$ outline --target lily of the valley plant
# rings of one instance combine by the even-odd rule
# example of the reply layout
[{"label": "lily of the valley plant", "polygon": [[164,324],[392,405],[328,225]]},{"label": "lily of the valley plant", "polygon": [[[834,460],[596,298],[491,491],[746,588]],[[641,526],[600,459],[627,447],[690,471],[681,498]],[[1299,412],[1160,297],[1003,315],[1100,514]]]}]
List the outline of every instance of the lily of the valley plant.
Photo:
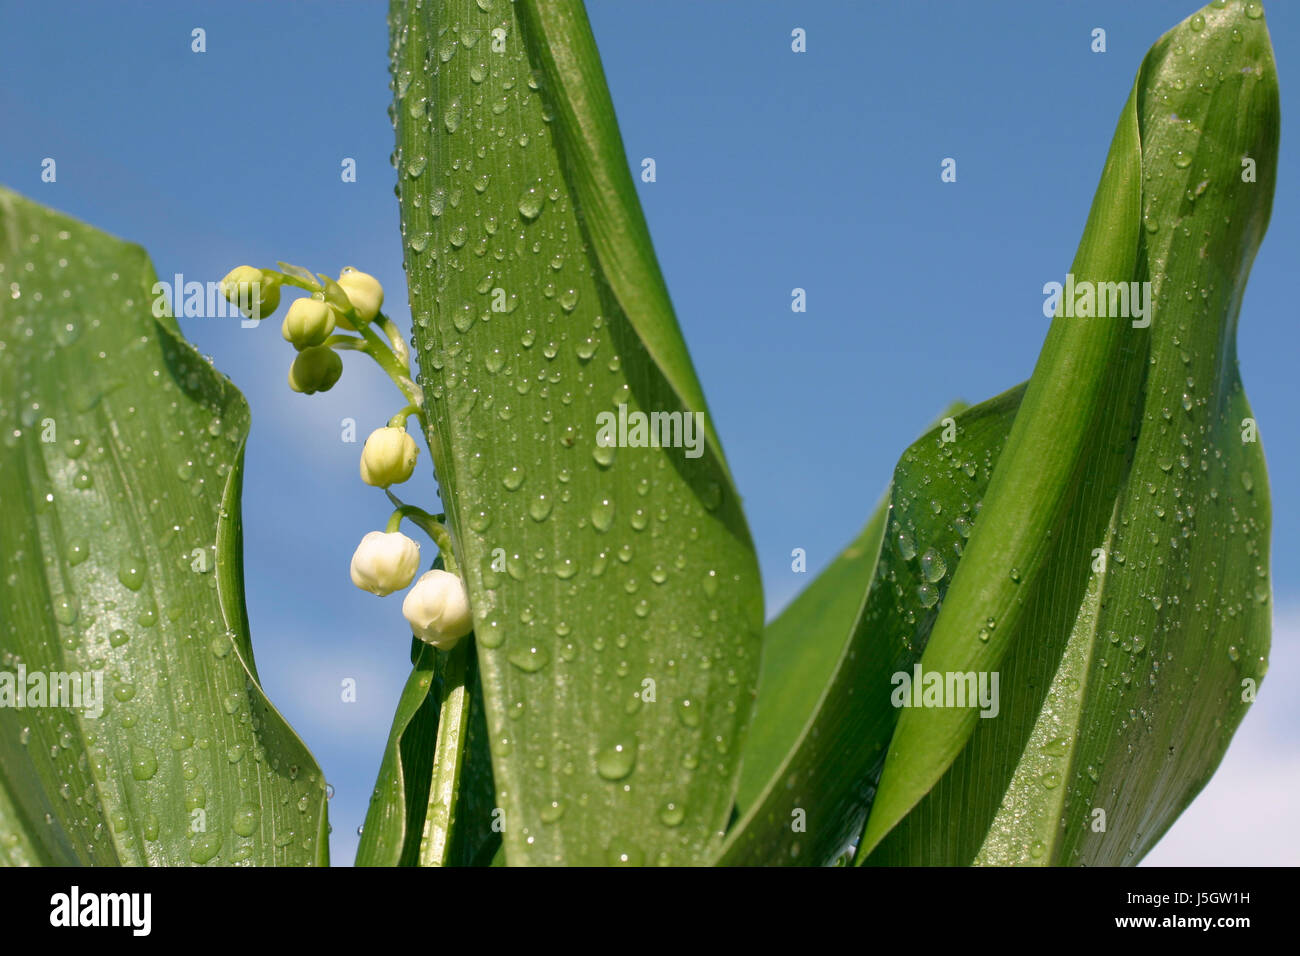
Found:
[{"label": "lily of the valley plant", "polygon": [[[766,628],[753,540],[707,407],[655,259],[584,10],[578,0],[394,0],[390,15],[397,179],[414,348],[383,310],[384,290],[368,273],[240,266],[225,279],[226,294],[255,319],[283,312],[291,389],[309,395],[335,386],[349,351],[370,356],[394,385],[393,414],[365,439],[358,477],[385,495],[374,526],[337,570],[369,593],[414,667],[396,711],[357,855],[358,864],[1134,864],[1209,780],[1265,676],[1270,633],[1269,492],[1259,433],[1238,374],[1234,337],[1246,278],[1269,221],[1279,128],[1276,74],[1262,11],[1256,0],[1216,0],[1158,40],[1139,67],[1038,362],[1028,381],[973,407],[952,407],[901,456],[881,507],[836,561]],[[240,394],[184,341],[174,318],[148,312],[153,272],[141,251],[6,191],[0,195],[0,396],[2,547],[0,663],[32,672],[106,672],[105,712],[94,722],[73,708],[0,709],[0,862],[324,864],[326,785],[316,762],[261,692],[244,612],[239,498],[248,412]],[[615,412],[656,422],[704,421],[703,444],[689,456],[671,442],[598,441],[598,424]],[[433,462],[420,462],[412,428],[424,434]],[[424,509],[437,473],[443,512]]]}]

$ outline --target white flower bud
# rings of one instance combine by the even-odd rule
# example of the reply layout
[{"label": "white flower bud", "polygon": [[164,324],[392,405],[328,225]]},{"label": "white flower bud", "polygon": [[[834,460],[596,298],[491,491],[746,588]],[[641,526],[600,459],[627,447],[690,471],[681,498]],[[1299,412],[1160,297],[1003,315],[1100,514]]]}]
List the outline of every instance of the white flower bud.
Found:
[{"label": "white flower bud", "polygon": [[418,449],[414,440],[404,428],[388,426],[374,430],[364,444],[360,465],[360,476],[366,484],[384,488],[407,481],[413,473],[418,455]]},{"label": "white flower bud", "polygon": [[221,293],[245,315],[257,319],[265,318],[275,312],[280,300],[280,284],[272,277],[265,276],[261,270],[255,267],[245,265],[237,267],[225,276],[221,282]]},{"label": "white flower bud", "polygon": [[365,534],[353,556],[350,570],[352,582],[359,588],[383,597],[408,586],[413,579],[420,563],[420,552],[418,544],[407,536],[399,532],[388,533],[376,531]]},{"label": "white flower bud", "polygon": [[366,323],[373,321],[381,309],[384,299],[382,285],[372,276],[349,266],[342,270],[337,281],[346,293],[360,320]]},{"label": "white flower bud", "polygon": [[458,575],[436,569],[423,574],[405,597],[402,610],[416,637],[442,650],[451,650],[472,628],[471,613],[465,588]]},{"label": "white flower bud", "polygon": [[310,394],[320,391],[328,391],[340,378],[343,369],[341,357],[328,346],[311,346],[299,351],[290,368],[288,378],[289,385],[293,390],[301,393]]},{"label": "white flower bud", "polygon": [[300,350],[309,347],[322,345],[333,332],[335,325],[335,312],[325,302],[312,298],[298,298],[290,306],[282,326],[282,337]]}]

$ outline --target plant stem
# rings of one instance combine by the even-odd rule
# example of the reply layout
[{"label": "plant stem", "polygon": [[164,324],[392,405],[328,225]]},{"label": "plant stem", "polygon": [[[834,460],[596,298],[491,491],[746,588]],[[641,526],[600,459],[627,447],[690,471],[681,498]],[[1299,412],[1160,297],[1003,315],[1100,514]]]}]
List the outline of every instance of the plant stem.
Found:
[{"label": "plant stem", "polygon": [[450,533],[442,522],[446,518],[443,514],[433,515],[417,506],[404,503],[390,491],[385,492],[396,507],[388,521],[387,530],[390,534],[398,529],[403,518],[411,521],[427,533],[436,545],[443,559],[445,569],[453,573],[458,573],[458,567],[453,553]]},{"label": "plant stem", "polygon": [[375,324],[382,328],[391,346],[393,352],[399,363],[409,369],[410,360],[409,349],[398,328],[388,316],[380,313],[375,320]]},{"label": "plant stem", "polygon": [[390,418],[387,426],[405,428],[408,417],[412,414],[419,416],[420,410],[418,406],[412,404],[407,406]]},{"label": "plant stem", "polygon": [[390,378],[398,387],[411,405],[415,406],[422,425],[424,424],[423,405],[423,394],[411,377],[409,365],[403,366],[393,351],[369,324],[361,324],[358,330],[365,340],[368,347],[361,349],[373,357]]}]

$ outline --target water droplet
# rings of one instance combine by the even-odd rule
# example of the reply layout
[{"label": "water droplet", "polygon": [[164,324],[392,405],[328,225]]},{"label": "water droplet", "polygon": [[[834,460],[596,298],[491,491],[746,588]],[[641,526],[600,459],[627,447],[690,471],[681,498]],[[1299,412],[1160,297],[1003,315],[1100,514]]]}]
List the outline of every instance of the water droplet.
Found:
[{"label": "water droplet", "polygon": [[591,519],[593,527],[598,531],[604,533],[612,526],[615,508],[614,502],[608,498],[601,498],[593,503],[591,511]]},{"label": "water droplet", "polygon": [[145,746],[139,746],[132,749],[131,770],[133,778],[140,781],[151,779],[157,771],[158,767],[156,755],[152,748]]},{"label": "water droplet", "polygon": [[528,508],[530,517],[535,521],[540,522],[546,520],[551,513],[553,505],[552,501],[547,495],[542,494],[530,502]]},{"label": "water droplet", "polygon": [[58,623],[67,626],[72,625],[77,619],[79,612],[79,606],[73,601],[66,598],[55,600],[53,609],[54,615]]},{"label": "water droplet", "polygon": [[921,568],[923,576],[928,583],[937,583],[946,575],[947,567],[945,560],[935,549],[929,547],[921,557]]},{"label": "water droplet", "polygon": [[1186,168],[1191,164],[1192,158],[1190,154],[1184,151],[1180,150],[1173,155],[1173,162],[1176,167],[1181,168]]},{"label": "water droplet", "polygon": [[448,133],[454,133],[459,127],[462,117],[462,105],[459,97],[454,97],[450,102],[444,111],[443,119],[445,128]]},{"label": "water droplet", "polygon": [[429,203],[429,210],[432,216],[437,217],[441,216],[445,208],[447,197],[447,190],[443,187],[435,187],[431,192]]},{"label": "water droplet", "polygon": [[612,781],[623,779],[631,773],[635,765],[636,759],[636,744],[631,741],[617,742],[601,751],[597,757],[597,771],[602,778]]},{"label": "water droplet", "polygon": [[511,651],[507,656],[507,660],[515,667],[527,673],[534,673],[542,669],[549,661],[550,657],[549,653],[543,645],[521,647]]},{"label": "water droplet", "polygon": [[1055,737],[1045,743],[1042,747],[1043,752],[1053,756],[1063,756],[1067,753],[1068,747],[1068,741],[1063,737]]},{"label": "water droplet", "polygon": [[233,826],[234,831],[239,835],[245,837],[251,836],[256,829],[258,816],[258,808],[251,804],[241,804],[235,811]]},{"label": "water droplet", "polygon": [[677,827],[682,823],[685,817],[685,808],[677,802],[669,801],[662,806],[659,813],[659,819],[666,827]]},{"label": "water droplet", "polygon": [[607,852],[607,862],[612,867],[638,867],[644,864],[644,854],[639,848],[619,845],[614,845]]},{"label": "water droplet", "polygon": [[703,587],[706,596],[712,598],[717,594],[719,587],[719,580],[716,570],[709,570],[704,578]]},{"label": "water droplet", "polygon": [[518,202],[518,209],[520,213],[527,221],[534,221],[542,212],[544,201],[544,197],[539,184],[527,188],[520,196]]},{"label": "water droplet", "polygon": [[227,634],[223,633],[214,636],[209,644],[209,649],[214,656],[220,659],[228,656],[232,649],[231,637]]},{"label": "water droplet", "polygon": [[905,560],[911,560],[917,555],[915,542],[910,533],[904,530],[898,532],[895,537],[895,545],[900,556]]},{"label": "water droplet", "polygon": [[193,863],[204,864],[210,861],[217,855],[222,843],[222,836],[220,832],[214,830],[199,835],[191,845],[190,852],[190,858]]},{"label": "water droplet", "polygon": [[133,591],[137,591],[142,587],[145,577],[145,566],[143,560],[130,555],[124,555],[121,560],[117,574],[118,579],[124,586]]},{"label": "water droplet", "polygon": [[72,540],[68,543],[67,550],[67,562],[69,566],[75,566],[81,564],[89,555],[89,544],[85,539],[77,538]]},{"label": "water droplet", "polygon": [[1199,32],[1203,30],[1205,26],[1205,20],[1204,16],[1198,13],[1191,18],[1189,25],[1192,31]]},{"label": "water droplet", "polygon": [[678,706],[678,714],[679,718],[684,725],[691,728],[698,727],[701,722],[698,706],[694,705],[690,699],[683,699]]}]

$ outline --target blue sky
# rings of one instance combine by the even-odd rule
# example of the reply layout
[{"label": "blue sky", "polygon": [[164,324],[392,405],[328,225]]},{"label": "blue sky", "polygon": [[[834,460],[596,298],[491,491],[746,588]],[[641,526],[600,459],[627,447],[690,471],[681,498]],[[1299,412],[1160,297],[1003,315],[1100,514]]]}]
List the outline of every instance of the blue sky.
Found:
[{"label": "blue sky", "polygon": [[[1063,276],[1075,250],[1117,116],[1146,48],[1195,7],[1180,1],[1003,4],[592,0],[588,5],[632,165],[653,156],[659,180],[638,186],[668,285],[740,488],[761,557],[770,615],[808,580],[790,571],[790,549],[806,548],[811,577],[854,535],[883,489],[899,453],[951,398],[979,401],[1027,378],[1043,340],[1042,283]],[[390,156],[384,3],[23,4],[0,1],[0,183],[148,248],[160,275],[214,281],[235,264],[292,261],[332,274],[350,263],[382,279],[392,317],[409,327]],[[357,541],[388,514],[382,494],[357,482],[358,446],[340,441],[340,420],[355,417],[363,435],[393,410],[385,379],[353,355],[338,388],[311,399],[288,392],[284,378],[292,353],[273,322],[252,330],[211,319],[186,319],[183,330],[246,393],[253,410],[244,499],[247,585],[254,646],[267,690],[315,752],[337,790],[331,806],[335,862],[350,863],[397,693],[409,669],[399,608],[349,587],[346,564]],[[1150,862],[1300,862],[1287,796],[1300,786],[1299,708],[1289,691],[1300,673],[1295,637],[1300,628],[1300,510],[1290,490],[1300,485],[1299,396],[1293,366],[1300,342],[1291,279],[1300,245],[1300,152],[1285,123],[1272,222],[1244,300],[1239,338],[1242,375],[1262,431],[1274,492],[1275,641],[1270,679],[1214,783],[1151,857]],[[1290,78],[1300,63],[1300,4],[1266,4],[1287,112],[1298,93]],[[344,676],[358,679],[359,702],[342,704],[337,690]],[[941,158],[958,159],[958,183],[939,183]],[[807,289],[808,312],[790,312],[790,289]],[[39,181],[42,158],[57,158],[57,183]],[[807,30],[808,53],[790,53],[792,28]],[[1107,53],[1089,52],[1090,31],[1107,29]],[[342,158],[357,160],[357,182],[340,182]],[[207,53],[190,52],[193,28],[206,30]]]}]

